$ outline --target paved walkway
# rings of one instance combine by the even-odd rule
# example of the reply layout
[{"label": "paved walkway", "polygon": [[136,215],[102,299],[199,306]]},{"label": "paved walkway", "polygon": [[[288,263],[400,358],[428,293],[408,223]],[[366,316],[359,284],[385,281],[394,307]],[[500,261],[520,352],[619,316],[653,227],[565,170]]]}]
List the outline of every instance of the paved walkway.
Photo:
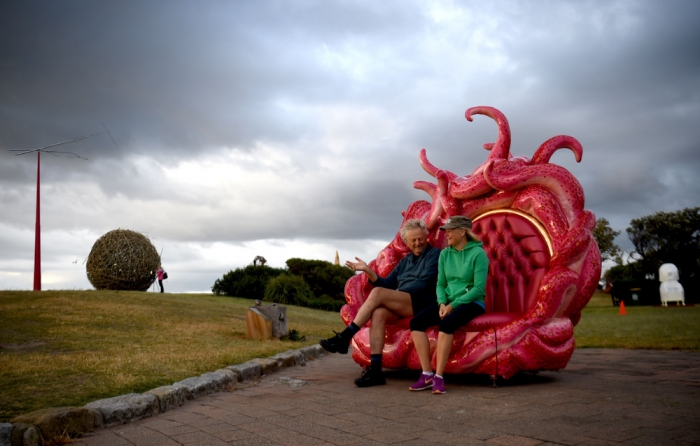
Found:
[{"label": "paved walkway", "polygon": [[85,437],[75,446],[146,445],[426,445],[441,444],[464,445],[542,445],[560,444],[611,445],[628,444],[635,445],[700,444],[700,353],[671,351],[581,349],[576,351],[567,368],[560,372],[548,372],[516,378],[497,388],[491,388],[488,378],[470,376],[446,377],[447,395],[434,395],[429,392],[410,392],[406,389],[416,378],[415,372],[389,372],[387,386],[357,389],[352,382],[359,374],[359,368],[348,355],[328,355],[298,367],[285,369],[264,378],[257,384],[231,392],[222,392],[196,399],[175,410],[130,424],[101,430]]}]

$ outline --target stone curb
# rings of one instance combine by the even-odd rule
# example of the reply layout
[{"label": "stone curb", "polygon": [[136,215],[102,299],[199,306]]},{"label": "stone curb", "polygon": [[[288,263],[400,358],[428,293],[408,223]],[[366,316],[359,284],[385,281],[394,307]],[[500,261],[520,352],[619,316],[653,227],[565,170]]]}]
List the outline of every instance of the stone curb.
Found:
[{"label": "stone curb", "polygon": [[[68,430],[76,436],[95,429],[123,424],[152,416],[179,407],[189,400],[219,391],[229,384],[256,379],[284,368],[303,365],[308,361],[322,356],[325,352],[320,345],[313,345],[294,350],[289,350],[267,358],[257,358],[242,364],[234,365],[221,369],[150,390],[142,394],[132,393],[91,402],[80,408],[70,407],[45,409],[16,417],[9,423],[0,423],[0,446],[38,446],[39,439],[43,434],[48,436],[55,432],[63,432]],[[82,416],[80,424],[75,421],[78,416]]]}]

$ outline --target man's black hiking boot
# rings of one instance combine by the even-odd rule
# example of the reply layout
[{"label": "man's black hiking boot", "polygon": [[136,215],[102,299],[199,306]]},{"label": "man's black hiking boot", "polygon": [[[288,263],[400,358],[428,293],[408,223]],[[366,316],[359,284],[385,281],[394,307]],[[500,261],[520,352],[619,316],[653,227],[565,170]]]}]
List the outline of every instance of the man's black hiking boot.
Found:
[{"label": "man's black hiking boot", "polygon": [[335,336],[327,339],[322,340],[318,343],[327,351],[333,353],[347,354],[348,352],[350,340],[345,338],[339,333],[334,331]]},{"label": "man's black hiking boot", "polygon": [[385,385],[386,381],[383,373],[381,369],[377,370],[367,367],[362,373],[360,377],[353,382],[359,387],[370,387],[380,385]]}]

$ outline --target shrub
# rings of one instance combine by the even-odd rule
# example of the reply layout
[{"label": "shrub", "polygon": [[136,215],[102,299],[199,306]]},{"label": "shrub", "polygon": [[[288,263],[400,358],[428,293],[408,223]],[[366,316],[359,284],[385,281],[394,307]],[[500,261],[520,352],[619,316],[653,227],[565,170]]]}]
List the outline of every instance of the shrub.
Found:
[{"label": "shrub", "polygon": [[314,297],[308,284],[301,277],[289,274],[284,274],[269,280],[265,288],[264,296],[266,301],[284,304],[289,304],[305,306],[305,303]]},{"label": "shrub", "polygon": [[265,293],[265,288],[269,280],[283,274],[284,270],[280,268],[273,268],[262,265],[249,265],[243,268],[238,268],[227,273],[220,279],[216,280],[212,288],[213,293],[219,295],[223,294],[231,296],[257,299],[261,299]]},{"label": "shrub", "polygon": [[342,307],[345,303],[345,301],[341,302],[337,300],[331,298],[327,296],[323,296],[319,298],[314,297],[306,301],[303,305],[304,307],[328,311],[339,312]]},{"label": "shrub", "polygon": [[329,262],[320,260],[309,260],[297,258],[291,258],[286,261],[289,273],[297,275],[303,278],[310,287],[314,295],[318,299],[328,299],[342,302],[341,306],[345,303],[344,290],[345,282],[356,273],[345,266],[335,265]]}]

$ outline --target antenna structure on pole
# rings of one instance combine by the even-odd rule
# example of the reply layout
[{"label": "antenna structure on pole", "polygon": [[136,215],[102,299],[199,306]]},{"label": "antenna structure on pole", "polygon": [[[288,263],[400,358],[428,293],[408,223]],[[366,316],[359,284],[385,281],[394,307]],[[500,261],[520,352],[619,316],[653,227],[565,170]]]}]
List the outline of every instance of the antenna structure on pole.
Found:
[{"label": "antenna structure on pole", "polygon": [[47,153],[56,156],[60,156],[72,158],[87,159],[73,152],[56,150],[49,150],[51,148],[80,141],[92,137],[107,133],[118,150],[118,148],[111,134],[103,122],[104,131],[87,135],[72,139],[52,144],[36,149],[9,149],[10,152],[17,152],[14,156],[18,156],[33,153],[37,153],[37,181],[36,204],[35,241],[34,266],[34,276],[33,291],[41,291],[41,241],[40,218],[40,157],[41,153]]}]

